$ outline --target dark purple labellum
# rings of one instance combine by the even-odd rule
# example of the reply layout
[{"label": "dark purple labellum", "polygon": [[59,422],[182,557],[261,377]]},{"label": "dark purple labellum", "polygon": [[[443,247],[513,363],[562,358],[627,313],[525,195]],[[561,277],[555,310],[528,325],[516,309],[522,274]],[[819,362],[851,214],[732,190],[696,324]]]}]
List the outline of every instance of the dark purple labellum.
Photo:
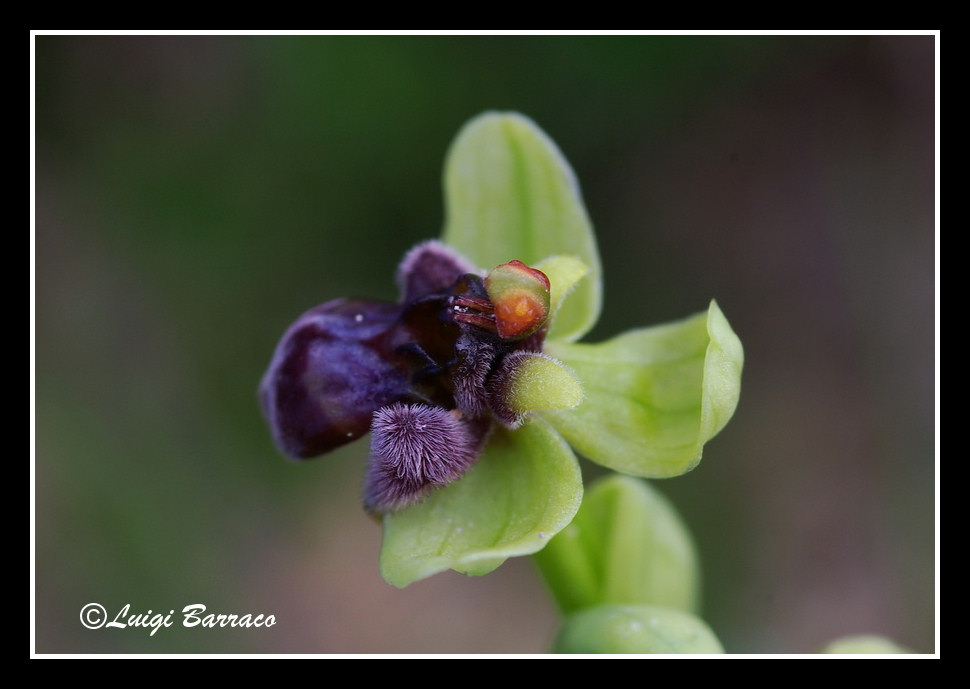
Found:
[{"label": "dark purple labellum", "polygon": [[407,397],[411,389],[410,380],[386,354],[386,338],[401,314],[401,306],[370,301],[337,299],[319,306],[307,312],[292,325],[280,342],[260,388],[260,401],[278,445],[285,454],[295,458],[309,458],[332,450],[369,432],[373,413],[382,407]]},{"label": "dark purple labellum", "polygon": [[493,270],[490,283],[500,303],[512,316],[499,314],[483,277],[474,273],[469,262],[438,241],[426,241],[407,253],[396,275],[402,298],[399,304],[343,299],[333,300],[304,313],[284,334],[260,386],[260,402],[277,444],[287,456],[304,459],[325,453],[372,431],[372,446],[365,490],[365,504],[373,513],[393,510],[421,499],[427,492],[457,480],[473,464],[495,417],[512,428],[523,421],[503,400],[510,374],[502,362],[513,353],[540,351],[545,334],[545,315],[521,317],[516,308],[521,273],[527,276],[528,297],[539,272],[515,261]]}]

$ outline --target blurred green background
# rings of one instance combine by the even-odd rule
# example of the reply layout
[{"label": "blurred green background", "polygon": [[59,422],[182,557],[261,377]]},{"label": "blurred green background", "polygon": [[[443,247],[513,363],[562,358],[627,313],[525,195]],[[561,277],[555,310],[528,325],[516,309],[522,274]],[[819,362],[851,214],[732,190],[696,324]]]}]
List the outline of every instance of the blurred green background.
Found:
[{"label": "blurred green background", "polygon": [[[443,219],[440,178],[446,147],[465,121],[486,109],[517,110],[531,117],[557,142],[577,173],[600,242],[605,274],[606,308],[590,340],[701,311],[714,296],[745,344],[747,359],[739,411],[693,473],[657,485],[678,507],[696,537],[705,575],[703,615],[730,653],[811,653],[833,637],[862,632],[881,633],[922,653],[935,651],[934,122],[935,36],[628,37],[42,36],[35,37],[36,93],[36,651],[40,653],[542,653],[555,634],[557,615],[529,559],[513,560],[483,579],[445,573],[398,591],[378,576],[379,527],[358,507],[366,441],[300,465],[277,454],[257,407],[255,389],[282,330],[306,308],[341,295],[394,298],[393,270],[412,244],[439,234]],[[78,614],[90,601],[135,614],[204,603],[211,612],[275,614],[272,629],[84,629]]]}]

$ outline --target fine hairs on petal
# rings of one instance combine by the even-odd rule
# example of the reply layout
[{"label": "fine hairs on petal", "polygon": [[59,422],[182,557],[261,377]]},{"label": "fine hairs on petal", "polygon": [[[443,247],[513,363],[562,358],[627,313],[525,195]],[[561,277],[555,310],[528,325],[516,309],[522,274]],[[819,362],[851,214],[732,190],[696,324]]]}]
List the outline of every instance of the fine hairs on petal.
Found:
[{"label": "fine hairs on petal", "polygon": [[475,429],[462,421],[456,414],[445,409],[418,404],[397,403],[375,411],[372,423],[371,450],[370,462],[365,482],[364,503],[368,510],[379,513],[395,510],[419,500],[433,488],[444,486],[462,476],[475,461],[481,440]]}]

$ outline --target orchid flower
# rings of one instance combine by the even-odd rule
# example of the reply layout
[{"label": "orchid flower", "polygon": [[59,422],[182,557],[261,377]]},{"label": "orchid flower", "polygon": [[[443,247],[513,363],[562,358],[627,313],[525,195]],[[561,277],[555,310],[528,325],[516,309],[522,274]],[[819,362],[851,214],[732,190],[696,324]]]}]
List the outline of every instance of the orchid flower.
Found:
[{"label": "orchid flower", "polygon": [[476,576],[491,572],[509,557],[536,553],[574,519],[583,497],[583,481],[576,453],[623,474],[654,478],[678,476],[698,465],[704,445],[730,420],[738,400],[743,347],[715,302],[704,312],[678,322],[630,331],[598,345],[578,342],[595,324],[601,309],[601,268],[596,242],[572,170],[553,142],[530,120],[518,114],[486,113],[467,123],[451,147],[445,167],[446,226],[441,237],[408,250],[398,270],[399,302],[335,299],[305,313],[285,332],[260,386],[260,402],[278,447],[289,456],[303,460],[370,434],[371,449],[363,494],[364,507],[383,522],[380,568],[385,580],[400,587],[449,568]]}]

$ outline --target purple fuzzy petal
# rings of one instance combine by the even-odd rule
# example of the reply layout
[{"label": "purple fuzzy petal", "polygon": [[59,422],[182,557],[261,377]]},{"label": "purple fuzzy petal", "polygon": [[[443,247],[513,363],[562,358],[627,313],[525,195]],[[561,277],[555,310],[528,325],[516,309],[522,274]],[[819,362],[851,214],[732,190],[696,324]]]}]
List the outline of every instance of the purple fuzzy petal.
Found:
[{"label": "purple fuzzy petal", "polygon": [[378,410],[374,415],[372,424],[371,457],[365,484],[364,499],[366,508],[377,513],[395,510],[419,500],[431,490],[448,484],[460,478],[475,461],[487,428],[487,424],[465,422],[455,413],[441,408],[415,404],[395,404]]},{"label": "purple fuzzy petal", "polygon": [[373,413],[378,409],[406,397],[410,391],[410,384],[406,376],[390,362],[385,351],[386,337],[401,313],[401,306],[360,300],[341,299],[325,303],[307,312],[296,321],[283,336],[260,386],[260,401],[278,446],[286,455],[296,458],[307,458],[327,452],[364,434],[369,430]]},{"label": "purple fuzzy petal", "polygon": [[406,254],[398,268],[397,283],[404,303],[411,302],[425,296],[438,293],[450,288],[461,275],[476,272],[474,266],[462,256],[446,245],[436,240],[430,240],[415,246]]}]

